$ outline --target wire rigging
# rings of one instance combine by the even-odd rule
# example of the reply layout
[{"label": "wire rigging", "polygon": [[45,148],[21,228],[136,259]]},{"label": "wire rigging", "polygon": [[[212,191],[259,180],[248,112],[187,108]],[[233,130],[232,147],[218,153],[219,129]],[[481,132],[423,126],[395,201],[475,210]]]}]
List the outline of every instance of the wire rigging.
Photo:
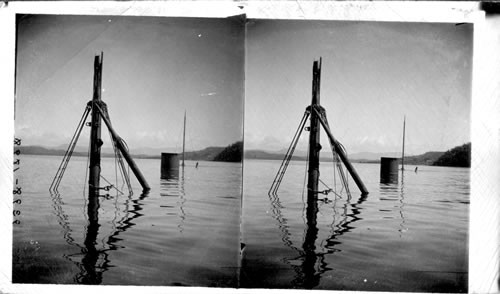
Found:
[{"label": "wire rigging", "polygon": [[[338,173],[341,181],[342,187],[340,194],[345,189],[346,193],[350,193],[348,185],[348,180],[340,162],[338,152],[342,152],[346,155],[345,147],[339,142],[331,138],[329,138],[330,147],[333,153],[334,161],[334,178],[335,178],[335,166]],[[327,128],[329,129],[329,125],[325,111],[322,109],[318,110],[317,108],[314,108],[314,111],[316,111],[324,122]],[[331,188],[329,192],[334,192]],[[336,179],[333,180],[335,181],[335,188],[336,186]],[[337,150],[338,147],[341,150]],[[323,193],[326,195],[327,193]],[[338,195],[337,193],[334,194]]]},{"label": "wire rigging", "polygon": [[[326,114],[323,108],[311,105],[306,110],[293,137],[292,141],[279,168],[268,193],[271,194],[276,194],[283,179],[299,140],[302,132],[305,128],[305,125],[310,116],[311,111],[315,111],[329,130],[329,125],[327,119]],[[337,182],[336,176],[338,172],[341,183],[341,194],[345,189],[346,193],[350,193],[348,183],[348,179],[346,173],[343,168],[339,156],[339,151],[346,155],[345,147],[339,142],[334,139],[329,137],[329,142],[333,155],[334,179],[334,189],[328,186],[325,182],[320,179],[318,180],[328,189],[321,191],[314,191],[314,192],[326,195],[332,192],[336,195],[340,197],[340,194],[336,192]],[[304,176],[304,180],[302,194],[302,199],[304,196],[304,192],[309,156],[309,152],[307,152],[306,161],[306,171]]]},{"label": "wire rigging", "polygon": [[61,181],[65,171],[73,153],[82,130],[85,122],[90,112],[89,105],[85,109],[79,122],[76,130],[64,155],[60,165],[52,182],[49,188],[49,191],[58,192],[58,187]]},{"label": "wire rigging", "polygon": [[306,122],[310,114],[310,111],[306,110],[300,123],[298,128],[295,133],[291,143],[287,151],[279,169],[274,179],[270,189],[268,193],[275,194],[277,191],[281,183],[285,173],[292,158],[295,149]]},{"label": "wire rigging", "polygon": [[[86,121],[91,111],[94,102],[92,99],[91,103],[88,103],[85,109],[74,133],[70,141],[70,143],[66,151],[50,186],[48,191],[56,193],[61,182],[70,160],[74,152],[79,138],[84,126],[87,125]],[[109,129],[108,130],[114,151],[115,161],[115,175],[116,183],[112,184],[101,175],[101,177],[110,185],[101,188],[108,191],[112,188],[116,190],[118,193],[122,194],[124,193],[117,188],[118,180],[117,168],[116,166],[118,162],[121,177],[124,184],[126,184],[130,194],[133,194],[129,175],[130,171],[126,169],[120,152],[118,149],[116,141]],[[87,156],[87,160],[84,187],[84,195],[86,190],[86,184],[88,176],[88,172],[91,144],[89,141]],[[109,120],[109,115],[106,108],[104,106],[104,111],[100,110],[100,115],[102,115]],[[125,147],[128,150],[126,143],[122,138],[118,138]]]}]

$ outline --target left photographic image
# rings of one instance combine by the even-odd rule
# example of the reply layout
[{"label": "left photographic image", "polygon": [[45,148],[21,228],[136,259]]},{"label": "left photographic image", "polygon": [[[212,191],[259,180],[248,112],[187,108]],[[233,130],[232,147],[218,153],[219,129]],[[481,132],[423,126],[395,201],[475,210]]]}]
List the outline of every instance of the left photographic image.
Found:
[{"label": "left photographic image", "polygon": [[240,262],[240,215],[241,211],[245,48],[245,17],[215,18],[193,18],[55,15],[18,15],[16,21],[16,69],[14,175],[14,206],[12,283],[237,287]]}]

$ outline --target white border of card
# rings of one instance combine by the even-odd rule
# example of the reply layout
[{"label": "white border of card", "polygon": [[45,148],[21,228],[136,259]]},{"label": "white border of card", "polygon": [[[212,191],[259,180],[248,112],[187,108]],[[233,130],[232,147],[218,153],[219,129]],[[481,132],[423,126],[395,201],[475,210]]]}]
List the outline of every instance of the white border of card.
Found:
[{"label": "white border of card", "polygon": [[15,39],[15,15],[19,13],[28,14],[69,14],[141,16],[225,17],[244,14],[249,18],[282,19],[387,21],[410,22],[474,23],[474,44],[471,123],[472,154],[469,250],[469,293],[497,293],[499,274],[499,193],[500,175],[499,170],[500,130],[500,15],[483,10],[484,5],[474,2],[383,2],[271,1],[149,1],[129,2],[93,1],[85,2],[0,2],[0,52],[2,60],[0,68],[0,95],[1,99],[0,116],[0,191],[2,196],[0,202],[0,255],[0,293],[50,293],[57,292],[86,293],[90,290],[96,293],[106,293],[118,291],[125,293],[159,293],[167,292],[184,293],[188,292],[219,293],[237,292],[242,293],[282,292],[286,290],[220,289],[216,288],[176,287],[86,286],[11,284],[12,240],[12,216],[14,109]]}]

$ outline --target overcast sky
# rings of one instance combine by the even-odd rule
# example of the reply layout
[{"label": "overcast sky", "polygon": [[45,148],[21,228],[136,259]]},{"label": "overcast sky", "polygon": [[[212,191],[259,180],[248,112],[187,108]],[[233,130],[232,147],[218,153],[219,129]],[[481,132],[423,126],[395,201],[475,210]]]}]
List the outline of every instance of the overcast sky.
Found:
[{"label": "overcast sky", "polygon": [[[305,109],[311,100],[312,66],[314,60],[322,56],[321,104],[325,107],[331,128],[337,139],[344,144],[349,153],[366,151],[373,152],[401,152],[403,119],[406,114],[406,154],[418,154],[428,151],[443,151],[470,141],[470,110],[472,55],[472,25],[466,24],[457,26],[452,24],[362,22],[314,21],[294,20],[251,20],[247,27],[245,126],[245,147],[251,149],[281,150],[288,147]],[[307,150],[307,132],[298,148]],[[322,145],[327,146],[326,136],[322,134]]]},{"label": "overcast sky", "polygon": [[[103,80],[103,100],[107,103],[113,124],[118,132],[132,148],[153,147],[180,152],[184,109],[188,115],[186,137],[188,150],[201,149],[208,146],[225,146],[242,138],[243,118],[245,125],[245,148],[274,151],[287,148],[311,97],[312,62],[322,56],[321,103],[326,109],[333,133],[345,146],[348,152],[397,152],[401,150],[403,118],[406,114],[406,154],[417,154],[429,151],[443,151],[470,141],[470,105],[472,54],[472,26],[448,24],[283,20],[249,20],[245,33],[241,22],[225,19],[209,19],[38,15],[18,18],[16,106],[16,134],[27,145],[55,146],[68,143],[87,102],[92,98],[93,56],[104,51]],[[307,138],[305,133],[298,149],[307,150]],[[87,138],[86,132],[81,143],[85,146]],[[327,145],[324,134],[322,144]]]},{"label": "overcast sky", "polygon": [[[179,151],[182,147],[182,127],[184,111],[187,111],[186,150],[196,150],[211,146],[225,146],[242,139],[244,86],[244,27],[242,22],[226,19],[206,19],[100,16],[71,16],[40,15],[18,17],[16,100],[16,117],[15,124],[16,136],[21,137],[24,145],[54,146],[68,144],[87,103],[92,97],[94,55],[104,51],[102,86],[103,90],[102,100],[107,103],[112,123],[116,130],[132,149],[139,147],[156,147]],[[81,140],[84,147],[88,145],[88,127]]]}]

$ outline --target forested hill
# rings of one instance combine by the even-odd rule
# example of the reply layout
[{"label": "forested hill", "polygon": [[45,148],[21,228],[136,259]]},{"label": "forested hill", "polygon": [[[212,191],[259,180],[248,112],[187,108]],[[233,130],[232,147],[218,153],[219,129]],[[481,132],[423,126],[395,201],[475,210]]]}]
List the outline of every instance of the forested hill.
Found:
[{"label": "forested hill", "polygon": [[471,167],[471,142],[455,147],[447,151],[434,162],[433,165],[438,166],[466,167]]},{"label": "forested hill", "polygon": [[243,143],[244,142],[240,141],[230,145],[223,150],[217,155],[215,156],[214,161],[236,162],[241,162],[242,160],[243,148]]},{"label": "forested hill", "polygon": [[444,154],[444,152],[432,151],[419,155],[413,156],[405,156],[404,161],[405,164],[416,165],[431,165],[439,158]]}]

